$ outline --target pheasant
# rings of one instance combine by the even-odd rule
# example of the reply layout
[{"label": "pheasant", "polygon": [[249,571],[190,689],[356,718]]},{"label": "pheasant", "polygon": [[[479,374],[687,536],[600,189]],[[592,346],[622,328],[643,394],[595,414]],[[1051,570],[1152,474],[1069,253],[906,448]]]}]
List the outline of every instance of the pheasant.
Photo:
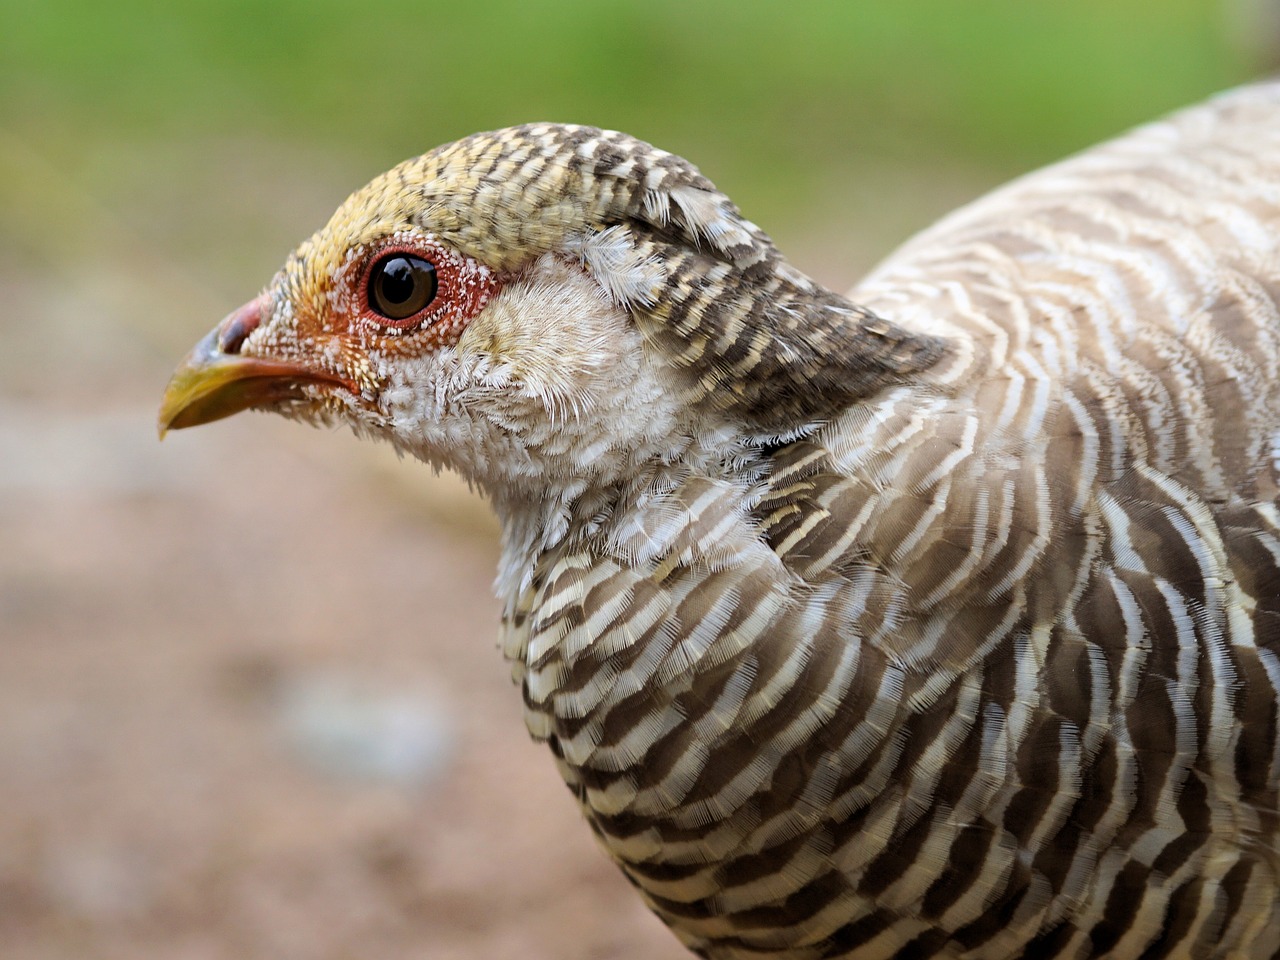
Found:
[{"label": "pheasant", "polygon": [[1020,180],[953,214],[905,245],[845,298],[808,279],[689,162],[622,133],[545,122],[474,135],[405,162],[351,196],[259,295],[208,333],[173,375],[160,412],[161,432],[259,408],[309,422],[340,422],[430,464],[459,470],[488,496],[502,523],[501,634],[533,737],[546,743],[602,846],[685,945],[704,958],[1274,957],[1280,955],[1280,490],[1280,82],[1238,89]]}]

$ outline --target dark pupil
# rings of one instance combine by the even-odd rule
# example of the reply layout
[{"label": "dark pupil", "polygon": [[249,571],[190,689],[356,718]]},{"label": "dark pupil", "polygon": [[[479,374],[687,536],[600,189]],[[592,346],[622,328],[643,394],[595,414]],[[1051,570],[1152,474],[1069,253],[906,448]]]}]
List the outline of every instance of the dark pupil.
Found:
[{"label": "dark pupil", "polygon": [[431,303],[436,293],[437,283],[435,266],[420,257],[404,254],[396,254],[375,265],[371,273],[368,292],[370,308],[387,319],[400,320],[413,316]]}]

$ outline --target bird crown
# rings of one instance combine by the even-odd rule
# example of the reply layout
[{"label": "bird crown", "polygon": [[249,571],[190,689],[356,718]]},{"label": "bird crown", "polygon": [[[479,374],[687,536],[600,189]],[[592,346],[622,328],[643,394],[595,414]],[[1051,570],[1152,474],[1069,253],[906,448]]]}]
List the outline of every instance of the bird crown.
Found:
[{"label": "bird crown", "polygon": [[318,245],[353,247],[405,229],[418,229],[498,272],[516,272],[544,254],[574,255],[633,317],[647,340],[686,373],[687,401],[727,414],[763,436],[790,433],[893,381],[925,370],[939,359],[945,346],[939,338],[909,333],[815,283],[785,260],[770,238],[688,161],[626,134],[586,126],[538,123],[471,135],[400,164],[349,197],[326,227],[293,256],[302,272],[327,258],[313,256]]}]

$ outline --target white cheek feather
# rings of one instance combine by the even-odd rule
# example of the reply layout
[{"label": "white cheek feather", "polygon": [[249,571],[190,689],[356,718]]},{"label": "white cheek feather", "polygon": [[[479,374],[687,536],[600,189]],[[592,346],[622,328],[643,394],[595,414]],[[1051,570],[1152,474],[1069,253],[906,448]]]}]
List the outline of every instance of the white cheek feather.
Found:
[{"label": "white cheek feather", "polygon": [[[454,468],[483,490],[504,520],[504,562],[499,577],[499,593],[509,596],[525,581],[527,557],[568,536],[588,534],[621,498],[635,504],[663,485],[662,469],[689,469],[692,433],[681,419],[672,370],[651,356],[630,317],[598,279],[577,264],[547,256],[538,261],[524,277],[503,289],[471,323],[456,346],[413,357],[380,356],[374,360],[385,379],[380,401],[390,426],[388,437],[400,449],[434,465]],[[597,245],[583,246],[583,255],[597,264],[615,252],[607,236]]]},{"label": "white cheek feather", "polygon": [[595,277],[616,303],[623,306],[652,304],[666,279],[664,268],[654,259],[639,252],[630,231],[624,226],[612,226],[602,231],[572,239],[565,245]]}]

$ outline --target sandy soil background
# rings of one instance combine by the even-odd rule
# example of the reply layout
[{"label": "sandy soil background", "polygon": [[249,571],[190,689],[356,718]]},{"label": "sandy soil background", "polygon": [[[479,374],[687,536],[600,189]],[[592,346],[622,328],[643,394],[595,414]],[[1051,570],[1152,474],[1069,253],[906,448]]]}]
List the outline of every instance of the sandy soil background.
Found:
[{"label": "sandy soil background", "polygon": [[445,484],[430,508],[406,493],[395,466],[347,442],[254,418],[155,445],[148,406],[81,416],[3,412],[4,451],[14,451],[17,432],[28,455],[83,468],[50,485],[7,461],[0,515],[0,611],[6,635],[0,677],[0,941],[6,958],[372,958],[389,957],[584,958],[677,957],[683,954],[595,847],[550,762],[524,735],[516,694],[494,647],[493,538],[472,535],[488,519],[464,492]]},{"label": "sandy soil background", "polygon": [[0,677],[0,941],[6,958],[372,958],[389,957],[584,958],[675,957],[683,955],[595,847],[549,761],[524,735],[517,699],[495,647],[495,604],[488,592],[495,552],[483,508],[446,482],[426,507],[419,494],[407,494],[398,468],[344,438],[293,430],[260,416],[155,445],[149,406],[40,417],[6,408],[0,430],[7,453],[21,446],[34,473],[40,462],[82,468],[55,478],[23,476],[24,464],[6,461],[0,517],[0,612],[6,633]]}]

